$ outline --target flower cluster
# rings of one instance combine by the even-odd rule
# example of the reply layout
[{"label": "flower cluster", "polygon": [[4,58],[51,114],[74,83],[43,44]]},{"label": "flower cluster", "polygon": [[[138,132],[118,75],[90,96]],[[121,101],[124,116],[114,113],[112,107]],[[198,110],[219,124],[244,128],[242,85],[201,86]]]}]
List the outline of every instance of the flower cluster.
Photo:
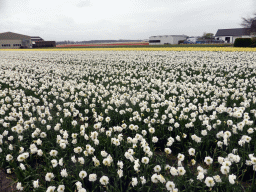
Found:
[{"label": "flower cluster", "polygon": [[[146,190],[150,189],[174,191],[217,190],[227,186],[238,189],[245,178],[252,183],[255,182],[256,162],[255,148],[256,142],[256,55],[252,52],[234,52],[239,48],[208,48],[186,51],[181,48],[175,48],[172,52],[164,51],[86,51],[72,51],[0,52],[0,166],[6,169],[7,173],[15,173],[18,178],[17,189],[26,191],[32,189],[40,191],[113,191],[118,187],[121,191],[134,190]],[[232,52],[219,52],[219,50],[224,50]]]}]

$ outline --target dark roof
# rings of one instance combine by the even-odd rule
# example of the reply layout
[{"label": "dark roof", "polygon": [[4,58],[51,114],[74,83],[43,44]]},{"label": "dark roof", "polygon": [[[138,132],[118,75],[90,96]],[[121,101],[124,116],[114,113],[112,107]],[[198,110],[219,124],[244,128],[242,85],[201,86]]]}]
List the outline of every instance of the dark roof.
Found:
[{"label": "dark roof", "polygon": [[33,38],[36,39],[34,38],[39,39],[43,39],[41,37],[37,36],[31,36],[31,38]]},{"label": "dark roof", "polygon": [[30,39],[30,36],[23,35],[11,32],[7,32],[3,33],[0,33],[0,40],[4,40],[13,39],[18,40],[16,39],[20,40],[24,38],[26,39]]},{"label": "dark roof", "polygon": [[33,41],[38,40],[44,41],[43,40],[41,37],[37,36],[31,36],[31,40]]},{"label": "dark roof", "polygon": [[250,35],[250,28],[236,28],[232,29],[218,29],[218,30],[215,36],[239,36],[246,35]]}]

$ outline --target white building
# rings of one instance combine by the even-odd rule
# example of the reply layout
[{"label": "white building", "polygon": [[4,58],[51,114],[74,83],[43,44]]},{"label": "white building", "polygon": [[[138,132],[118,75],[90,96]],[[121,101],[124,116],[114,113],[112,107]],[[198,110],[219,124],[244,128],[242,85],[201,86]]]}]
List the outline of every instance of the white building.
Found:
[{"label": "white building", "polygon": [[15,33],[10,32],[6,32],[4,33],[0,33],[0,49],[15,48],[21,48],[19,47],[28,48],[32,48],[32,45],[30,36],[23,35]]},{"label": "white building", "polygon": [[234,43],[236,38],[249,38],[253,37],[255,32],[256,32],[256,21],[255,19],[252,23],[250,28],[242,28],[224,29],[218,29],[217,34],[216,32],[215,39],[218,40],[222,40],[226,42],[227,43]]},{"label": "white building", "polygon": [[182,40],[186,40],[188,36],[184,35],[164,35],[160,36],[153,36],[149,37],[149,45],[156,45],[173,44],[178,44],[178,41]]},{"label": "white building", "polygon": [[251,38],[250,32],[249,28],[236,28],[234,29],[219,29],[216,34],[215,37],[216,40],[222,40],[226,42],[227,43],[234,43],[236,38]]}]

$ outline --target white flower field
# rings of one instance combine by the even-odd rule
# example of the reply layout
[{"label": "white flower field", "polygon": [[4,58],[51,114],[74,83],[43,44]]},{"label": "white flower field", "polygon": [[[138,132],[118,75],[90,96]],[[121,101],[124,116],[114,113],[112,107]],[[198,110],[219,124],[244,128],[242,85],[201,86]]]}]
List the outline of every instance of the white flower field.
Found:
[{"label": "white flower field", "polygon": [[168,51],[14,51],[0,51],[0,166],[8,173],[14,173],[17,179],[17,190],[26,191],[68,192],[101,191],[115,192],[132,191],[231,191],[235,192],[248,191],[256,191],[256,59],[256,54],[252,52]]}]

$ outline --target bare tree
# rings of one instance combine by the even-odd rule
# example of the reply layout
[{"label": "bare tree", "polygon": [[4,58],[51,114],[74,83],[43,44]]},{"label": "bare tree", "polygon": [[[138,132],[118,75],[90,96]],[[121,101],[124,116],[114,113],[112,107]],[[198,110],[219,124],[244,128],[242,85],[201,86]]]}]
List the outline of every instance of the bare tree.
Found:
[{"label": "bare tree", "polygon": [[252,17],[247,18],[243,17],[242,18],[242,23],[240,25],[245,28],[251,28],[252,23],[255,19],[256,21],[256,12],[255,12]]}]

